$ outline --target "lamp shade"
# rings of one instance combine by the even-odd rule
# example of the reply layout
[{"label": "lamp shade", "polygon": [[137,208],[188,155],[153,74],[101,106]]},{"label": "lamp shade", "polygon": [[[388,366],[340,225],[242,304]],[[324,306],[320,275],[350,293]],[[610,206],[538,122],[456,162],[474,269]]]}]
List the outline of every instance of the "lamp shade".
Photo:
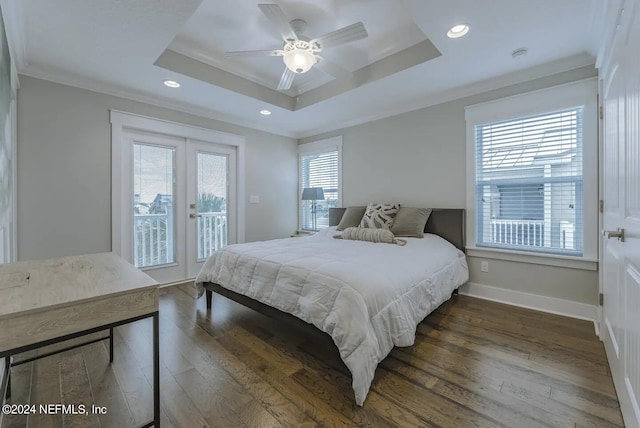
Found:
[{"label": "lamp shade", "polygon": [[302,200],[323,200],[325,199],[324,195],[323,188],[317,187],[313,188],[304,188],[302,194]]}]

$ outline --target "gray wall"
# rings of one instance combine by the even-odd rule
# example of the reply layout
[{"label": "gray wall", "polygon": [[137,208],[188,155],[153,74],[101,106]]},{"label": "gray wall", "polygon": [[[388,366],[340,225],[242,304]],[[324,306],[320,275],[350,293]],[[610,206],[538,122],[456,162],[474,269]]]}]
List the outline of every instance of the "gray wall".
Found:
[{"label": "gray wall", "polygon": [[[579,69],[499,89],[365,124],[335,131],[304,139],[302,143],[338,135],[343,135],[343,206],[360,205],[373,201],[392,202],[416,206],[464,208],[466,199],[466,139],[465,106],[586,78],[594,77],[598,74],[593,66]],[[596,304],[598,289],[598,272],[495,260],[490,260],[489,273],[480,272],[480,259],[469,257],[471,282],[590,304]]]},{"label": "gray wall", "polygon": [[294,139],[267,133],[120,98],[20,75],[20,89],[18,95],[18,167],[18,260],[26,260],[107,251],[111,251],[111,131],[108,110],[114,109],[246,136],[246,195],[260,195],[260,204],[246,204],[246,241],[253,241],[285,237],[295,231],[297,223],[297,147]]}]

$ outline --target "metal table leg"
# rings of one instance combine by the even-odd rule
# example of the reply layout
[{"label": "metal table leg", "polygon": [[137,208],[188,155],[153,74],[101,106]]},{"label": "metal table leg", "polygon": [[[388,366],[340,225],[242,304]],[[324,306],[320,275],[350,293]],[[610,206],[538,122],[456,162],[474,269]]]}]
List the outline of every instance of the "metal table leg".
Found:
[{"label": "metal table leg", "polygon": [[114,330],[112,326],[109,330],[109,351],[110,363],[112,363],[114,359],[114,339],[113,334],[114,336]]},{"label": "metal table leg", "polygon": [[160,427],[160,370],[159,347],[159,312],[155,312],[153,316],[153,334],[154,376],[154,420],[156,428]]},{"label": "metal table leg", "polygon": [[10,356],[5,356],[5,365],[4,369],[2,385],[2,389],[0,389],[0,393],[4,393],[4,397],[8,400],[11,396],[11,364],[12,360]]}]

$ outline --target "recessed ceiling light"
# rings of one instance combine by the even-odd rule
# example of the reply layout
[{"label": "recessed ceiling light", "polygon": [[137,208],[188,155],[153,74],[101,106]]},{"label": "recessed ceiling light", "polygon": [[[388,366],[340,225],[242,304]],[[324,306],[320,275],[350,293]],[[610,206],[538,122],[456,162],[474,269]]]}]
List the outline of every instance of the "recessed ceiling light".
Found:
[{"label": "recessed ceiling light", "polygon": [[265,109],[260,111],[260,114],[263,115],[267,116],[272,114],[271,111]]},{"label": "recessed ceiling light", "polygon": [[459,24],[452,27],[448,30],[447,35],[450,38],[458,38],[463,36],[467,34],[469,30],[469,26],[466,24]]},{"label": "recessed ceiling light", "polygon": [[178,88],[181,86],[179,82],[171,80],[166,80],[162,83],[167,86],[171,88]]}]

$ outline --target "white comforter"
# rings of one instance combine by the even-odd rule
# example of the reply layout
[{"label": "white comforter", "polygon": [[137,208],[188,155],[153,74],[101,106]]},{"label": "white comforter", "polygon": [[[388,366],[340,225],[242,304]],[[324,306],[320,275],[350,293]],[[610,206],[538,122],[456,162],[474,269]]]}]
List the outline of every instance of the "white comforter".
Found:
[{"label": "white comforter", "polygon": [[452,291],[468,280],[468,270],[465,255],[449,243],[436,235],[426,234],[424,238],[407,238],[406,247],[392,244],[333,239],[334,232],[331,228],[313,236],[232,245],[213,254],[206,262],[196,279],[198,297],[204,293],[202,282],[212,282],[291,314],[314,325],[331,336],[338,348],[342,359],[351,372],[356,404],[362,405],[367,395],[378,363],[385,358],[394,346],[409,346],[414,343],[416,326],[422,319],[450,297]]}]

